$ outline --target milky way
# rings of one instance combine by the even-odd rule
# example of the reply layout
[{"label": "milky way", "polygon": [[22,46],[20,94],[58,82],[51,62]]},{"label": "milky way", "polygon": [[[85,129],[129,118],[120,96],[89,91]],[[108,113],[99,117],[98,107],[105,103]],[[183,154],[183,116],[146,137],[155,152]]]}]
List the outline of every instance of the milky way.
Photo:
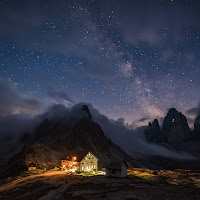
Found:
[{"label": "milky way", "polygon": [[0,0],[0,87],[2,99],[0,103],[0,115],[24,113],[36,114],[52,103],[61,103],[69,106],[79,102],[86,102],[90,103],[104,114],[111,118],[117,119],[121,117],[127,122],[136,125],[146,124],[155,117],[162,119],[169,108],[174,107],[185,114],[190,118],[194,118],[200,95],[200,45],[200,24],[198,20],[200,16],[200,1],[192,1],[178,0],[180,1],[158,0],[134,1],[130,0],[120,1],[103,1],[99,0],[89,1],[70,1],[64,0],[30,1]]}]

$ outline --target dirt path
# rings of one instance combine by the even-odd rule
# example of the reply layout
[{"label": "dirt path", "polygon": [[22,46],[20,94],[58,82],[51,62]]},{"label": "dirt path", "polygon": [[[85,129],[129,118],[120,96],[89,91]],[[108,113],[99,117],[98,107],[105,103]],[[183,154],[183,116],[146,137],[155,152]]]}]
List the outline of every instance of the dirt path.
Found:
[{"label": "dirt path", "polygon": [[9,190],[13,188],[22,186],[28,182],[30,182],[34,180],[35,179],[44,177],[48,177],[60,175],[67,175],[67,173],[63,171],[47,171],[47,172],[39,174],[30,175],[25,177],[17,177],[17,179],[5,185],[0,187],[0,192],[2,192],[6,190]]},{"label": "dirt path", "polygon": [[68,186],[69,185],[64,185],[59,188],[55,190],[51,191],[46,195],[39,199],[40,200],[51,200],[49,199],[54,200],[64,200],[63,194],[66,190]]}]

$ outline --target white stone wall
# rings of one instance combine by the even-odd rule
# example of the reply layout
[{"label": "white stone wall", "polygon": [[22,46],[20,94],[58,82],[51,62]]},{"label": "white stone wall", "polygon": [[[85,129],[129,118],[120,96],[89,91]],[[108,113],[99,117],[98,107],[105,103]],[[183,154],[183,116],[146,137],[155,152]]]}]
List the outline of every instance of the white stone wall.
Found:
[{"label": "white stone wall", "polygon": [[80,171],[89,171],[94,170],[94,171],[98,170],[98,160],[90,151],[80,162]]}]

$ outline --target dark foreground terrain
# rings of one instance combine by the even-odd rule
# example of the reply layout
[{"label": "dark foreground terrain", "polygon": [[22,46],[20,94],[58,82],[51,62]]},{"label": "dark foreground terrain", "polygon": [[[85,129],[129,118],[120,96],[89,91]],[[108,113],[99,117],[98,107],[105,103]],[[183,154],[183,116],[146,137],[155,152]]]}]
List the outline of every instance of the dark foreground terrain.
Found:
[{"label": "dark foreground terrain", "polygon": [[[62,200],[75,199],[79,200],[94,199],[112,199],[141,200],[160,199],[165,200],[169,199],[192,200],[200,200],[200,172],[196,171],[172,170],[155,171],[144,169],[132,169],[128,171],[129,176],[125,178],[109,178],[105,176],[94,176],[90,174],[70,175],[65,172],[59,171],[52,171],[32,173],[28,172],[16,178],[11,178],[1,181],[0,188],[0,199],[3,200],[27,200],[34,200],[38,199],[43,200],[55,200],[53,199]],[[68,184],[66,184],[66,180],[68,180]]]}]

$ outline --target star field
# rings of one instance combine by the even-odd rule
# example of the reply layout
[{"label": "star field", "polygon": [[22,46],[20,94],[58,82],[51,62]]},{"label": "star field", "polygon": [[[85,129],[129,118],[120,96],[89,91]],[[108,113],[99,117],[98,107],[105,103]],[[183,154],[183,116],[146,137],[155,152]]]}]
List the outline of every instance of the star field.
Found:
[{"label": "star field", "polygon": [[[188,110],[197,106],[200,98],[200,45],[200,26],[198,22],[200,3],[196,1],[167,0],[157,1],[102,1],[98,0],[86,1],[67,1],[63,0],[55,1],[24,1],[0,0],[0,78],[5,81],[9,81],[11,85],[15,85],[16,90],[23,96],[34,98],[41,102],[43,108],[52,103],[62,103],[66,105],[82,102],[90,103],[108,117],[116,119],[123,117],[125,121],[134,125],[144,125],[138,121],[145,118],[144,124],[155,118],[163,118],[168,108],[175,107],[186,115]],[[19,113],[27,113],[27,110],[17,108]],[[12,113],[16,113],[14,108]]]}]

